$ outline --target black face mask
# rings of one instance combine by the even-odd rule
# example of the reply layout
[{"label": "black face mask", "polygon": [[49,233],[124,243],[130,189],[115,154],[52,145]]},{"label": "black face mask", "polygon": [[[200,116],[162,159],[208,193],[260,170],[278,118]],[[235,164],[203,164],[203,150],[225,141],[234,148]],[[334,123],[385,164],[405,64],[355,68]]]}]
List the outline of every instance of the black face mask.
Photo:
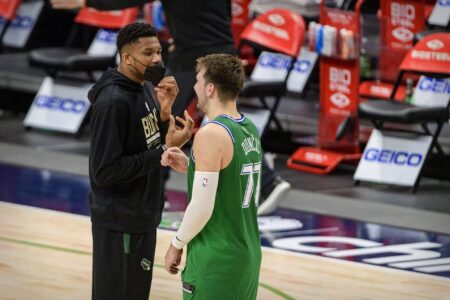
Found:
[{"label": "black face mask", "polygon": [[162,60],[159,64],[151,66],[148,66],[144,64],[138,60],[133,57],[135,60],[146,67],[144,74],[144,80],[149,81],[156,87],[159,83],[164,77],[166,70],[166,69]]}]

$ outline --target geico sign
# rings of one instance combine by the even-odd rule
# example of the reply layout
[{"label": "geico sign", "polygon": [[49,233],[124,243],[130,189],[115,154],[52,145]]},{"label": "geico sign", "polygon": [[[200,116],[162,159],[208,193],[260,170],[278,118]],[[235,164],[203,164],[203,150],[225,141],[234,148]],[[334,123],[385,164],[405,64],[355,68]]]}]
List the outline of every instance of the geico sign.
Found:
[{"label": "geico sign", "polygon": [[446,79],[440,79],[423,77],[418,84],[418,89],[422,91],[426,91],[436,93],[445,93],[450,94],[450,80]]},{"label": "geico sign", "polygon": [[300,60],[296,62],[294,66],[294,70],[300,73],[305,73],[309,70],[311,66],[311,62],[306,60]]},{"label": "geico sign", "polygon": [[75,113],[77,114],[81,113],[86,109],[87,105],[86,101],[80,100],[76,100],[68,98],[62,98],[57,96],[53,96],[39,95],[35,101],[36,107],[44,109],[54,110],[71,113]]},{"label": "geico sign", "polygon": [[387,149],[382,149],[370,148],[365,151],[364,156],[364,160],[372,162],[378,162],[388,164],[401,165],[414,166],[418,166],[421,162],[424,156],[420,153],[410,153],[406,151],[398,151]]},{"label": "geico sign", "polygon": [[271,34],[277,37],[285,40],[289,40],[289,35],[287,31],[283,29],[267,24],[258,21],[254,21],[253,23],[253,27],[256,29],[268,34]]},{"label": "geico sign", "polygon": [[265,53],[262,57],[260,62],[258,63],[263,67],[268,67],[276,69],[289,69],[289,68],[291,64],[291,58],[290,58],[286,56],[279,55],[267,53]]},{"label": "geico sign", "polygon": [[13,21],[12,20],[11,26],[17,28],[24,29],[32,27],[33,21],[32,17],[28,16],[26,16],[16,15],[16,16]]},{"label": "geico sign", "polygon": [[110,31],[103,30],[99,33],[98,38],[98,40],[103,42],[112,44],[116,42],[117,33]]},{"label": "geico sign", "polygon": [[[423,249],[440,248],[443,244],[428,242],[421,242],[386,246],[381,243],[368,240],[347,237],[331,236],[298,236],[294,237],[278,239],[273,242],[273,247],[300,252],[321,254],[325,256],[336,258],[370,256],[373,258],[363,258],[362,261],[368,263],[381,265],[386,264],[391,267],[402,268],[414,268],[415,271],[431,273],[436,272],[442,272],[443,269],[450,270],[449,258],[439,258],[441,254],[435,251],[425,250]],[[330,245],[341,244],[353,245],[359,248],[344,250],[338,250],[332,247],[320,247],[316,245],[322,245],[325,243],[330,243]],[[372,256],[377,255],[377,257]]]}]

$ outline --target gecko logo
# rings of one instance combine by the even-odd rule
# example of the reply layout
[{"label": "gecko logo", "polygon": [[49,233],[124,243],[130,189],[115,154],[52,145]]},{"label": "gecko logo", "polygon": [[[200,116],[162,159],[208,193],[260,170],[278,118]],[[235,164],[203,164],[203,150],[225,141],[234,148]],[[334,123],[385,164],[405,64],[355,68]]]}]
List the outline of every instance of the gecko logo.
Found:
[{"label": "gecko logo", "polygon": [[343,108],[349,105],[350,104],[350,100],[347,96],[342,93],[334,93],[330,98],[331,102],[336,106],[339,108]]},{"label": "gecko logo", "polygon": [[428,41],[426,44],[429,48],[433,50],[437,50],[443,48],[444,46],[443,42],[437,39],[435,39]]},{"label": "gecko logo", "polygon": [[414,35],[411,30],[408,29],[403,27],[399,27],[392,31],[393,36],[400,41],[404,43],[406,43],[412,41]]}]

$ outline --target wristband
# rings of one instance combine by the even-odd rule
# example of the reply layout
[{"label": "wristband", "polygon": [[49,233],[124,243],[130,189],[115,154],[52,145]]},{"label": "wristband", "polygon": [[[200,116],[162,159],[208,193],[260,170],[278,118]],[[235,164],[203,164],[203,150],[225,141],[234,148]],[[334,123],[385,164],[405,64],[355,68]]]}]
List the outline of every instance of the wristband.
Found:
[{"label": "wristband", "polygon": [[182,241],[176,236],[175,235],[172,239],[172,244],[175,248],[179,250],[183,249],[186,243]]}]

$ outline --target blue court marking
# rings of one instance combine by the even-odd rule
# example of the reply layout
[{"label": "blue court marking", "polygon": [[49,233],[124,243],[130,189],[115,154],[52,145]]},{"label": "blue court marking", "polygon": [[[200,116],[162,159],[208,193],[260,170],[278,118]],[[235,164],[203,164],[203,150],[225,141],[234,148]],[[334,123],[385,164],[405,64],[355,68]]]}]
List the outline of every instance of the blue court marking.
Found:
[{"label": "blue court marking", "polygon": [[[278,209],[274,215],[259,218],[262,245],[279,249],[283,249],[300,253],[304,253],[386,267],[450,278],[450,236],[447,235],[364,222],[317,214],[307,213],[294,210]],[[0,200],[3,201],[85,215],[89,215],[89,210],[87,204],[87,196],[89,189],[89,179],[84,176],[78,176],[65,173],[0,164]],[[164,213],[161,228],[176,229],[182,218],[182,213]],[[186,198],[177,195],[178,202],[186,201]],[[169,197],[174,198],[173,193],[168,193]]]},{"label": "blue court marking", "polygon": [[50,209],[84,215],[89,215],[89,210],[87,204],[87,197],[90,187],[89,182],[89,178],[85,176],[79,176],[61,172],[20,167],[4,164],[0,164],[0,200],[3,201]]}]

